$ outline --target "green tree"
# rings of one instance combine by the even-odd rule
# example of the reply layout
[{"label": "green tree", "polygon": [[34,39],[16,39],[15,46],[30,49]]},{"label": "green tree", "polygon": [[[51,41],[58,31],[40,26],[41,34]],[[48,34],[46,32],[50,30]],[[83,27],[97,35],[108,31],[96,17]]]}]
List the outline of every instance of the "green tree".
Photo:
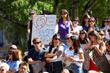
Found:
[{"label": "green tree", "polygon": [[90,13],[93,16],[97,18],[98,18],[99,22],[100,25],[101,23],[101,21],[108,16],[110,16],[110,0],[0,0],[0,30],[4,30],[4,31],[9,42],[12,42],[14,40],[20,41],[18,42],[20,47],[26,48],[27,44],[26,42],[27,36],[26,37],[27,30],[26,32],[27,28],[27,23],[30,19],[31,18],[30,16],[30,12],[33,10],[35,10],[37,14],[42,14],[46,13],[51,14],[55,14],[59,15],[60,10],[63,9],[67,9],[69,12],[72,20],[73,18],[74,17],[79,16],[80,20],[86,12]]}]

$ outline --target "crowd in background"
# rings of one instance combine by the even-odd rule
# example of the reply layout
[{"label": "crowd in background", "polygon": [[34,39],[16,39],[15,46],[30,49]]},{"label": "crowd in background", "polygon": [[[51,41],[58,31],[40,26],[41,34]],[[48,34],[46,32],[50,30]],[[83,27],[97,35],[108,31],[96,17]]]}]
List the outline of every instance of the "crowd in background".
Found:
[{"label": "crowd in background", "polygon": [[[76,17],[72,20],[70,20],[69,14],[67,10],[66,9],[62,9],[58,23],[56,26],[55,34],[53,36],[50,43],[46,43],[49,45],[45,47],[42,41],[43,40],[38,37],[34,38],[32,41],[33,45],[29,46],[29,49],[27,54],[23,55],[21,51],[14,44],[9,47],[8,54],[5,60],[0,59],[0,73],[110,73],[110,18],[106,18],[104,21],[104,25],[103,27],[99,27],[95,25],[96,21],[94,17],[93,16],[85,15],[84,16],[82,20],[82,25],[80,22],[78,17]],[[32,30],[31,28],[30,32]]]}]

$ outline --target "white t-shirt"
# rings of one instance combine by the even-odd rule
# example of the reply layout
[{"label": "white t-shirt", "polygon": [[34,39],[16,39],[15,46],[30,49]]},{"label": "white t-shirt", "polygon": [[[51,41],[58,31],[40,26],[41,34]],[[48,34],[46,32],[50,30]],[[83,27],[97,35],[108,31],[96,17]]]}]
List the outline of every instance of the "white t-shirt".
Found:
[{"label": "white t-shirt", "polygon": [[79,52],[76,56],[75,54],[73,58],[74,58],[74,63],[79,66],[82,67],[83,63],[83,60],[80,59],[80,53],[84,54],[83,53],[82,47],[81,49],[80,47]]},{"label": "white t-shirt", "polygon": [[80,25],[73,27],[72,26],[73,30],[74,33],[78,33],[83,29],[82,26],[78,26]]},{"label": "white t-shirt", "polygon": [[[80,53],[84,53],[83,52],[82,48],[80,48],[78,53],[76,54],[75,55],[74,50],[68,50],[70,49],[65,50],[65,55],[69,57],[72,57],[74,61],[73,63],[81,67],[82,67],[83,63],[83,60],[80,59]],[[67,63],[66,61],[67,65],[71,65],[69,64],[72,63],[67,61]]]},{"label": "white t-shirt", "polygon": [[74,36],[78,37],[81,30],[83,29],[81,25],[80,27],[79,25],[71,28],[73,29],[71,32]]}]

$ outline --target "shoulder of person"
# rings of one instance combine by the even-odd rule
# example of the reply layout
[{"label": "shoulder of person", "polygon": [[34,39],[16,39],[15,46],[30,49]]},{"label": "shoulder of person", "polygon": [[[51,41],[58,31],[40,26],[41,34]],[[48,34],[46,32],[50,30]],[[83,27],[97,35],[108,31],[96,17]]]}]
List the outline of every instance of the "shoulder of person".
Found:
[{"label": "shoulder of person", "polygon": [[34,51],[34,46],[31,46],[31,49],[30,47],[28,52],[30,52]]},{"label": "shoulder of person", "polygon": [[40,52],[45,53],[46,52],[46,48],[42,48],[42,51]]},{"label": "shoulder of person", "polygon": [[15,61],[16,64],[19,64],[23,61]]},{"label": "shoulder of person", "polygon": [[64,46],[61,44],[58,48],[58,50],[64,51]]},{"label": "shoulder of person", "polygon": [[83,49],[81,48],[79,48],[79,53],[83,53]]}]

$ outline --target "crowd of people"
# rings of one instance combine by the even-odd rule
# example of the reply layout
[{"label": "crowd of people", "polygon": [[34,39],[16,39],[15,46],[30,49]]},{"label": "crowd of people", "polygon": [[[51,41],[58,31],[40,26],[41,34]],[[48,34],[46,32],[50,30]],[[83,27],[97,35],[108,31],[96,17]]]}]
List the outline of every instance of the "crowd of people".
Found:
[{"label": "crowd of people", "polygon": [[46,43],[49,45],[45,47],[42,40],[38,37],[34,38],[32,41],[33,45],[29,47],[28,53],[26,55],[22,56],[22,52],[18,49],[16,45],[14,45],[14,44],[9,47],[8,54],[4,62],[1,58],[0,63],[0,73],[110,73],[110,18],[106,18],[104,21],[103,27],[99,27],[95,25],[96,20],[95,19],[93,16],[85,15],[84,15],[81,26],[78,17],[74,18],[71,22],[69,15],[69,13],[66,9],[62,9],[60,14],[61,16],[59,19],[56,31],[57,30],[53,36],[50,43]]}]

